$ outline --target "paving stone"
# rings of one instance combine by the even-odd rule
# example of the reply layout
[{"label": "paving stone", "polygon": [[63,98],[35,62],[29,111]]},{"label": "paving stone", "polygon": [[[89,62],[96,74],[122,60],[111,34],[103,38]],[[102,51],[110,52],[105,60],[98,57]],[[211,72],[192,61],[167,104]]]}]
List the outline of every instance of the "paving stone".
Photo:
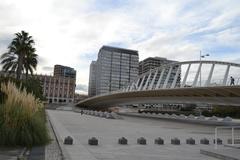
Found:
[{"label": "paving stone", "polygon": [[45,160],[61,160],[63,159],[60,147],[58,144],[57,140],[54,134],[54,132],[52,128],[48,119],[47,117],[47,123],[48,121],[47,126],[49,131],[50,139],[51,137],[51,142],[47,145],[45,147]]},{"label": "paving stone", "polygon": [[[52,110],[48,112],[55,122],[58,129],[59,133],[63,139],[68,135],[74,135],[74,145],[64,145],[72,160],[77,160],[81,159],[88,160],[151,160],[157,160],[161,159],[166,160],[217,160],[200,154],[201,147],[208,148],[214,148],[214,145],[198,145],[192,146],[184,144],[180,146],[170,145],[168,140],[176,136],[181,140],[185,140],[190,137],[194,136],[198,141],[203,135],[210,140],[214,137],[214,127],[192,124],[187,124],[163,120],[125,116],[121,119],[112,120],[90,116],[79,116],[80,113],[57,111]],[[90,137],[97,136],[100,143],[97,147],[95,146],[88,145],[87,141]],[[136,141],[139,136],[142,136],[147,139],[151,140],[146,146],[142,145],[137,145]],[[129,145],[124,146],[116,143],[116,138],[123,137],[127,137]],[[164,145],[159,146],[154,144],[154,139],[160,135],[165,141]]]}]

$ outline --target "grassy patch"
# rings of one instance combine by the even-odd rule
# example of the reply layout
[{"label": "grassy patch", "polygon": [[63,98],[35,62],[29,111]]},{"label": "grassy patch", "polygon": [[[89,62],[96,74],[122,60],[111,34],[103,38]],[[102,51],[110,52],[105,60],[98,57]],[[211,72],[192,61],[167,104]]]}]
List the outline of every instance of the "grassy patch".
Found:
[{"label": "grassy patch", "polygon": [[17,89],[17,87],[13,83],[10,82],[1,84],[1,90],[6,96],[4,102],[0,106],[0,145],[7,146],[15,146],[17,145],[30,147],[36,145],[42,145],[48,143],[49,139],[48,131],[46,127],[46,122],[45,111],[43,105],[40,100],[35,98],[32,94],[28,93],[25,89],[21,90]]}]

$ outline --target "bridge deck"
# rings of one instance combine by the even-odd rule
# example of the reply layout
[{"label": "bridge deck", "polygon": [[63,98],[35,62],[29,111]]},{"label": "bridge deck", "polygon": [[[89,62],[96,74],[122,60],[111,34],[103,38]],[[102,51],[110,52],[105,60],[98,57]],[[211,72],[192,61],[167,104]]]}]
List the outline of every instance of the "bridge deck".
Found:
[{"label": "bridge deck", "polygon": [[240,86],[218,86],[214,87],[207,87],[185,88],[164,89],[154,90],[139,91],[125,92],[113,93],[92,97],[83,101],[79,102],[78,106],[83,107],[109,107],[117,105],[126,104],[154,103],[205,103],[223,105],[231,105],[240,106]]}]

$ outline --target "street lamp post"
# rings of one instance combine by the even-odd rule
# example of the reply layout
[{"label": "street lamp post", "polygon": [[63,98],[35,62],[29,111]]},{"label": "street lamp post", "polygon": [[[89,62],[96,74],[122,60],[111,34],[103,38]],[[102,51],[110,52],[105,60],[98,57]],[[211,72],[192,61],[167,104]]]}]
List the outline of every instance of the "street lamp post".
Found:
[{"label": "street lamp post", "polygon": [[[200,52],[200,66],[202,62],[201,62],[203,57],[204,59],[206,56],[210,56],[211,55],[207,54],[202,55],[201,49]],[[200,88],[201,86],[201,79],[202,81],[201,72],[201,66],[200,69]]]}]

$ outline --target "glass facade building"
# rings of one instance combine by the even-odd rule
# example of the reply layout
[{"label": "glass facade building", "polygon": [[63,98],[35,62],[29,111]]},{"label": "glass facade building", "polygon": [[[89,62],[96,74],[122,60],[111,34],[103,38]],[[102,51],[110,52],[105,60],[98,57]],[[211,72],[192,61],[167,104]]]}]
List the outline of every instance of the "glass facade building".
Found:
[{"label": "glass facade building", "polygon": [[[118,90],[126,86],[131,82],[137,78],[138,74],[138,66],[139,60],[138,51],[108,46],[104,46],[99,50],[98,57],[98,58],[96,62],[96,95],[107,93],[109,92]],[[94,77],[91,74],[91,70],[90,73],[90,77]],[[90,89],[93,86],[89,86]]]},{"label": "glass facade building", "polygon": [[88,96],[95,96],[96,94],[96,75],[97,71],[96,73],[97,68],[97,64],[96,64],[97,62],[96,61],[92,61],[90,65],[89,78],[88,92]]},{"label": "glass facade building", "polygon": [[54,76],[57,77],[55,76],[62,77],[68,77],[77,79],[76,78],[76,70],[75,70],[72,68],[67,66],[59,65],[54,65]]}]

